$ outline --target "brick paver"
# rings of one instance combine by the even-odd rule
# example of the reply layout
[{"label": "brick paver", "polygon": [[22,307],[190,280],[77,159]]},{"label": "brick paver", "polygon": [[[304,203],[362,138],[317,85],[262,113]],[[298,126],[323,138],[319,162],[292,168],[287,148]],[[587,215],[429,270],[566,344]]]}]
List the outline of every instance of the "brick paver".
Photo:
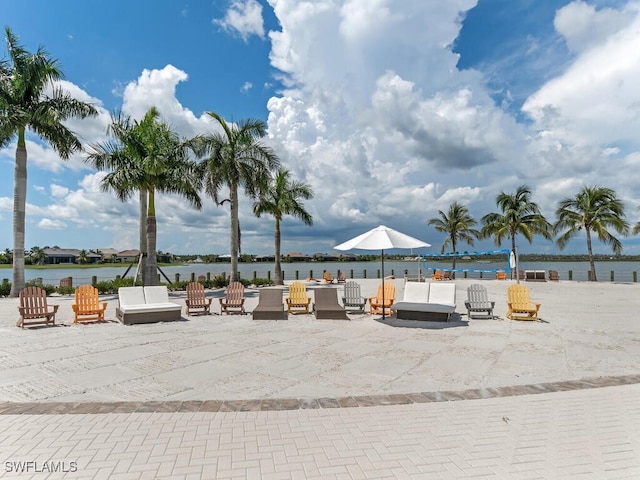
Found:
[{"label": "brick paver", "polygon": [[106,478],[140,479],[149,478],[185,479],[192,478],[394,478],[602,479],[640,478],[640,383],[626,385],[466,400],[343,408],[253,411],[51,414],[0,414],[0,446],[3,478],[71,478],[75,479]]}]

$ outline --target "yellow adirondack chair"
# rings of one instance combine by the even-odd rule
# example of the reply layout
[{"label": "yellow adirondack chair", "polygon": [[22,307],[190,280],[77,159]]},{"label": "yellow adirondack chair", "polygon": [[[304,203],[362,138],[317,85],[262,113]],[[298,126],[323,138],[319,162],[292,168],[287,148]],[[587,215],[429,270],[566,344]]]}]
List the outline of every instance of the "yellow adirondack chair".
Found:
[{"label": "yellow adirondack chair", "polygon": [[522,285],[516,284],[508,287],[507,292],[507,299],[508,311],[506,317],[512,320],[527,320],[538,321],[538,312],[541,305],[540,303],[532,303],[530,300],[528,288]]},{"label": "yellow adirondack chair", "polygon": [[287,312],[295,314],[298,313],[309,313],[309,310],[311,299],[306,292],[306,286],[300,282],[293,282],[289,287],[289,295],[286,299],[287,308]]},{"label": "yellow adirondack chair", "polygon": [[19,296],[19,304],[18,308],[20,316],[16,325],[23,328],[29,325],[48,325],[50,324],[55,325],[55,315],[59,307],[58,305],[48,305],[45,289],[35,286],[29,286],[20,291]]},{"label": "yellow adirondack chair", "polygon": [[[370,314],[382,314],[384,309],[384,314],[388,315],[392,314],[390,308],[395,299],[395,286],[391,283],[384,283],[384,293],[383,290],[383,284],[379,285],[376,296],[368,299],[370,307]],[[383,292],[384,294],[384,303],[383,300]]]},{"label": "yellow adirondack chair", "polygon": [[185,303],[187,315],[191,315],[195,311],[202,310],[198,313],[210,314],[210,307],[212,302],[212,298],[207,298],[205,293],[204,286],[198,282],[190,282],[186,288],[186,296]]},{"label": "yellow adirondack chair", "polygon": [[72,309],[74,313],[74,323],[85,321],[104,321],[104,316],[107,306],[107,302],[100,302],[98,290],[91,285],[84,285],[75,289],[75,301],[72,305]]},{"label": "yellow adirondack chair", "polygon": [[229,284],[226,290],[226,296],[219,299],[221,307],[221,313],[234,313],[243,314],[245,313],[244,304],[245,299],[244,296],[244,286],[241,282],[237,281]]}]

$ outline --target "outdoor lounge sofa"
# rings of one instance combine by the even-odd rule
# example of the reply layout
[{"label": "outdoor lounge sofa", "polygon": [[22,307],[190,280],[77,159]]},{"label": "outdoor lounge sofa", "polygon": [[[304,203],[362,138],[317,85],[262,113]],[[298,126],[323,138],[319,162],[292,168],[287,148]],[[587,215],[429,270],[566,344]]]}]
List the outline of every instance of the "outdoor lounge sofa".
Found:
[{"label": "outdoor lounge sofa", "polygon": [[402,301],[394,303],[391,307],[391,310],[396,313],[397,319],[412,320],[439,321],[448,321],[451,315],[455,311],[456,303],[455,297],[456,291],[456,285],[453,283],[448,283],[410,282],[406,282]]},{"label": "outdoor lounge sofa", "polygon": [[119,305],[116,308],[116,316],[119,321],[126,325],[133,324],[162,322],[179,320],[181,317],[181,305],[169,301],[167,286],[146,286],[144,287],[119,287],[118,292]]}]

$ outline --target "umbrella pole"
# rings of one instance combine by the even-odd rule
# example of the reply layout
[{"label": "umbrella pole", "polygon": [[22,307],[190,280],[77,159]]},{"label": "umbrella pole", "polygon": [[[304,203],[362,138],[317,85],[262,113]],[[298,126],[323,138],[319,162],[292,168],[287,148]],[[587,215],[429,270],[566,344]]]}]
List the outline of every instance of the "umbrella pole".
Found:
[{"label": "umbrella pole", "polygon": [[384,283],[384,251],[382,248],[381,252],[382,260],[382,318],[384,321],[385,317],[385,299],[384,292],[385,294]]}]

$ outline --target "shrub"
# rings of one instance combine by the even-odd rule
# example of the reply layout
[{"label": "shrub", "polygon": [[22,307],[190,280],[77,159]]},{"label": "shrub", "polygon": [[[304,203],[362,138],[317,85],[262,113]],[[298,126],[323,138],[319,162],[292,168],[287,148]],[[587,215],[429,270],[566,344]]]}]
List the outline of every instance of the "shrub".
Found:
[{"label": "shrub", "polygon": [[11,283],[7,280],[9,279],[3,279],[2,283],[0,285],[0,296],[7,297],[10,293],[11,287]]},{"label": "shrub", "polygon": [[[74,295],[75,291],[75,287],[69,286],[56,287],[49,285],[45,285],[41,287],[43,288],[47,291],[47,295],[49,295],[55,291],[59,294],[62,295]],[[48,287],[52,287],[52,292],[51,290],[50,292]]]}]

